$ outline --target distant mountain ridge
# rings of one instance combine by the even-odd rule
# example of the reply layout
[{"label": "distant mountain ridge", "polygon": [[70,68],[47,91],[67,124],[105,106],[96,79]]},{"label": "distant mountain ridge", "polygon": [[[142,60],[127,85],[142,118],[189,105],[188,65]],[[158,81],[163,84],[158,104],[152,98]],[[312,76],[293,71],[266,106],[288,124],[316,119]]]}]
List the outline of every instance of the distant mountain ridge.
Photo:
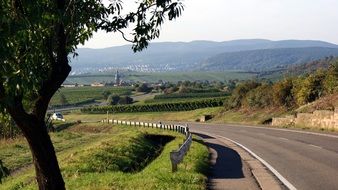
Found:
[{"label": "distant mountain ridge", "polygon": [[255,50],[235,52],[230,52],[219,54],[215,56],[209,58],[202,63],[199,70],[212,71],[239,70],[260,72],[265,71],[286,68],[291,65],[300,64],[316,60],[326,57],[331,56],[338,56],[338,48],[308,47],[305,48],[289,48],[269,49]]},{"label": "distant mountain ridge", "polygon": [[[279,65],[287,65],[310,61],[332,55],[334,56],[338,55],[338,45],[322,41],[306,40],[292,40],[274,41],[262,39],[250,39],[246,40],[237,40],[221,42],[205,41],[179,42],[171,42],[151,43],[147,49],[138,53],[133,53],[130,45],[112,47],[108,48],[98,49],[79,48],[77,51],[80,56],[70,61],[74,72],[88,72],[102,70],[108,70],[114,68],[120,68],[141,71],[158,71],[207,70],[214,71],[220,69],[237,69],[246,71],[267,70],[273,69]],[[239,64],[245,64],[242,66],[238,65],[230,67],[228,58],[234,59],[230,62],[235,62]],[[258,58],[261,53],[260,59],[256,60],[250,65],[251,59],[253,54]],[[276,65],[276,58],[280,59]],[[224,57],[225,61],[221,61]],[[286,57],[286,62],[283,58]]]}]

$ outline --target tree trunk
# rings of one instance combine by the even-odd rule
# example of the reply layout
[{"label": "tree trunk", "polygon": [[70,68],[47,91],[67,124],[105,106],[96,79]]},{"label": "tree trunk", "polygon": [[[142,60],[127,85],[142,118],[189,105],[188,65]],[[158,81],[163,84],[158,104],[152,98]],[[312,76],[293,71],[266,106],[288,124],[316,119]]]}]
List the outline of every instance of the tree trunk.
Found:
[{"label": "tree trunk", "polygon": [[45,123],[43,119],[38,119],[36,116],[27,114],[24,118],[22,115],[15,118],[15,120],[18,126],[22,130],[24,135],[27,140],[32,153],[33,161],[35,167],[36,175],[36,179],[40,190],[65,190],[65,184],[63,180],[57,160],[54,148],[46,127]]}]

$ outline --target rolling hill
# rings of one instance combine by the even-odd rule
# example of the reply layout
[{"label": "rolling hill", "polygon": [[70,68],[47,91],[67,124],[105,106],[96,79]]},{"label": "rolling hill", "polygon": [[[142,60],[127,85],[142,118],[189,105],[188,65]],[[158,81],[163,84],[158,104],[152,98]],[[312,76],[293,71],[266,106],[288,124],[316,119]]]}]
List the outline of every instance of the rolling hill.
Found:
[{"label": "rolling hill", "polygon": [[[76,51],[80,55],[70,61],[73,69],[73,74],[100,71],[105,71],[115,69],[127,69],[137,71],[183,71],[210,70],[214,71],[220,68],[229,69],[228,62],[220,59],[231,59],[233,63],[245,64],[245,66],[234,65],[231,69],[237,68],[251,71],[263,69],[272,69],[280,65],[286,65],[299,63],[332,55],[337,55],[338,46],[331,43],[321,41],[299,40],[295,40],[273,41],[261,39],[253,39],[249,40],[239,40],[220,42],[204,41],[151,43],[147,49],[138,53],[133,53],[130,45],[112,47],[101,49],[95,49],[81,48]],[[249,64],[252,58],[256,58],[252,66]],[[278,58],[278,62],[272,62]]]},{"label": "rolling hill", "polygon": [[217,70],[219,71],[234,70],[253,71],[257,72],[273,70],[277,70],[282,68],[286,68],[291,65],[299,64],[320,59],[324,57],[334,56],[338,56],[338,48],[311,47],[306,48],[292,48],[270,49],[256,50],[225,53],[220,54],[207,59],[200,66],[199,70],[209,71],[213,71]]}]

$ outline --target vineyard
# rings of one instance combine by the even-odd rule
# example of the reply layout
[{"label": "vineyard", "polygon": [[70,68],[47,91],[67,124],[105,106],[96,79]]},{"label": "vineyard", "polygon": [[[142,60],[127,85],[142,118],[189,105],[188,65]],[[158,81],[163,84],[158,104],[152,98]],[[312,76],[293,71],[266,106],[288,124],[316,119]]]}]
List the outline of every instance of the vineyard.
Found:
[{"label": "vineyard", "polygon": [[204,98],[217,97],[228,96],[229,94],[230,93],[222,92],[211,92],[207,93],[186,93],[168,94],[157,95],[153,98],[156,99],[175,99],[192,98]]},{"label": "vineyard", "polygon": [[86,113],[96,114],[100,114],[107,113],[107,111],[111,113],[123,113],[146,112],[154,112],[177,111],[186,111],[210,107],[219,107],[224,105],[224,102],[226,98],[213,98],[211,99],[207,99],[195,101],[180,102],[168,103],[149,104],[139,105],[132,105],[110,106],[102,106],[88,107],[81,109],[81,112]]},{"label": "vineyard", "polygon": [[[103,100],[104,98],[103,94],[106,90],[112,94],[121,95],[127,95],[131,94],[131,92],[132,88],[128,87],[89,87],[85,87],[63,88],[60,89],[53,97],[50,103],[51,106],[72,105],[77,105],[81,104],[94,102],[96,100]],[[64,96],[66,100],[66,104],[60,100],[62,96]]]}]

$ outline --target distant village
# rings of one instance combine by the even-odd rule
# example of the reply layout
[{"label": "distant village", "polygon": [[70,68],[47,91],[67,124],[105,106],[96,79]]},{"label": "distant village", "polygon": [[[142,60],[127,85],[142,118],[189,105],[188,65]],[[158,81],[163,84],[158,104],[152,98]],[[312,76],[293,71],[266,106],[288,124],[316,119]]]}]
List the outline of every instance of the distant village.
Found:
[{"label": "distant village", "polygon": [[[95,87],[120,86],[135,86],[135,85],[140,82],[135,82],[127,81],[123,80],[123,75],[120,74],[118,70],[117,70],[114,77],[114,80],[109,82],[94,82],[90,84],[86,84],[70,83],[65,83],[61,85],[61,87],[68,88],[81,87],[88,86]],[[150,84],[153,87],[161,86],[164,84],[166,84],[161,80],[156,83]]]},{"label": "distant village", "polygon": [[88,86],[96,87],[113,86],[131,86],[131,84],[124,81],[123,81],[121,76],[118,70],[117,70],[115,74],[114,81],[108,82],[94,82],[90,84],[82,84],[74,83],[76,84],[65,83],[60,86],[67,88],[79,87]]}]

